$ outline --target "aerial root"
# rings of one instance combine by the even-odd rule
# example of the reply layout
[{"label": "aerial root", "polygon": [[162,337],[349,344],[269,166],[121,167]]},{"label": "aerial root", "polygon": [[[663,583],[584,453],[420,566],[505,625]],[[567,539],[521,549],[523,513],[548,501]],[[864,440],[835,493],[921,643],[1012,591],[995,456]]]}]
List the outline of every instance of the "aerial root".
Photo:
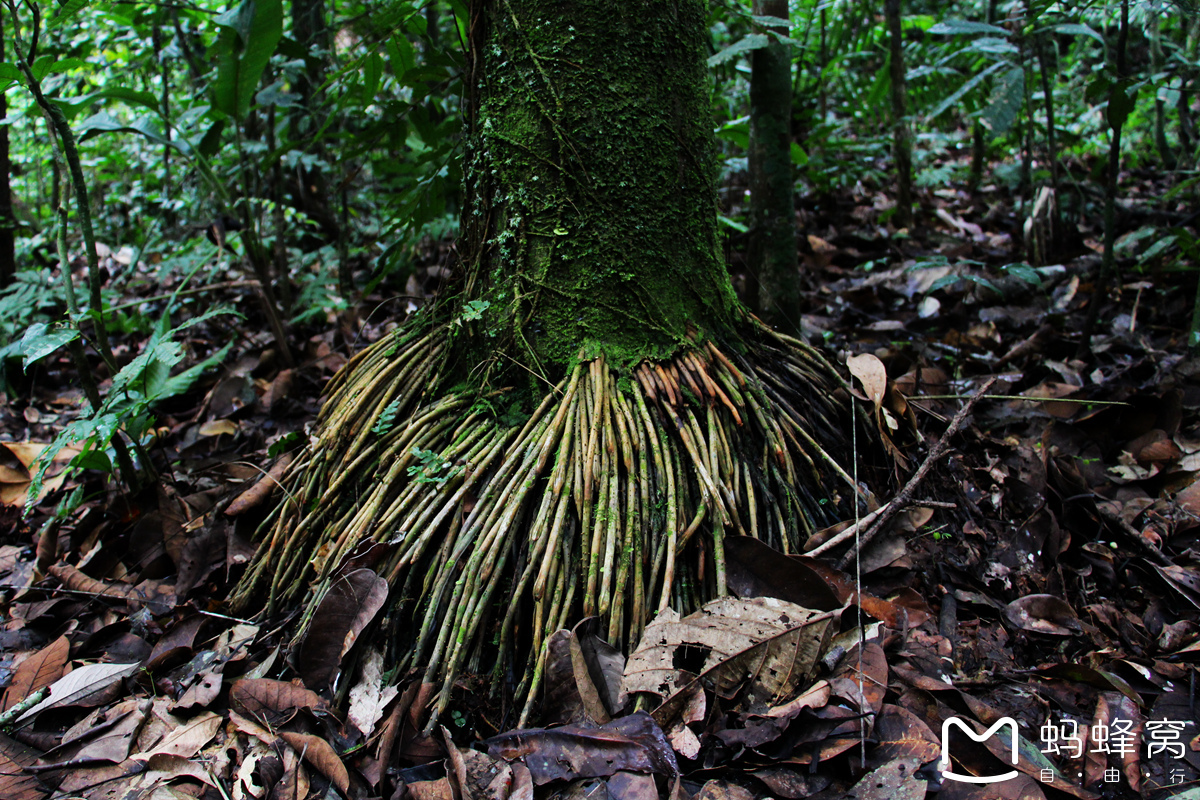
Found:
[{"label": "aerial root", "polygon": [[424,665],[424,680],[442,684],[432,720],[446,709],[457,674],[492,666],[496,688],[508,682],[524,705],[519,724],[526,724],[543,677],[548,636],[574,619],[595,615],[611,644],[636,642],[650,617],[669,606],[684,613],[726,592],[725,535],[752,535],[785,552],[798,552],[812,532],[837,520],[859,491],[832,452],[846,459],[849,418],[845,382],[812,347],[761,328],[744,355],[706,340],[665,362],[645,362],[623,378],[600,358],[578,365],[543,400],[521,427],[506,427],[489,406],[503,392],[434,396],[448,331],[442,326],[422,333],[399,330],[357,355],[331,383],[314,438],[283,479],[287,491],[232,602],[241,610],[265,594],[271,611],[310,591],[309,615],[348,557],[377,542],[386,549],[374,568],[389,581],[395,649],[409,669]]}]

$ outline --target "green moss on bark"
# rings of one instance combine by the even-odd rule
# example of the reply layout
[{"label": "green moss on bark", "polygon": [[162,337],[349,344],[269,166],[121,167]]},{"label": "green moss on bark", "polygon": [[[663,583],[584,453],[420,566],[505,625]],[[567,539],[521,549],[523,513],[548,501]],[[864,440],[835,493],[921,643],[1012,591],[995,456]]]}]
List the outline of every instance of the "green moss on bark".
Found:
[{"label": "green moss on bark", "polygon": [[465,211],[469,265],[463,300],[484,299],[490,304],[481,321],[470,326],[480,349],[500,349],[534,373],[553,377],[578,357],[604,354],[612,365],[630,365],[646,358],[664,358],[678,349],[690,328],[711,332],[729,326],[738,308],[721,256],[717,225],[715,152],[710,125],[695,123],[709,114],[710,79],[704,63],[704,6],[700,2],[516,0],[484,4],[472,58],[476,107],[469,134],[467,172],[474,203]]}]

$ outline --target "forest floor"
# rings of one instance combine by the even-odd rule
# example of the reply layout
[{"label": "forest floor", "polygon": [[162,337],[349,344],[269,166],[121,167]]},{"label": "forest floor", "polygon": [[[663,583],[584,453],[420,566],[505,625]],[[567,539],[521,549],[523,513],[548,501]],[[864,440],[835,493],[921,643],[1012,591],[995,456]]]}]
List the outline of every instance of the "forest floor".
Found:
[{"label": "forest floor", "polygon": [[[0,799],[68,798],[497,798],[841,798],[909,800],[935,790],[943,798],[1200,797],[1197,667],[1200,647],[1200,360],[1186,348],[1195,273],[1164,271],[1139,231],[1176,222],[1134,196],[1122,206],[1118,280],[1083,357],[1078,353],[1100,255],[1101,232],[1085,226],[1049,235],[1049,267],[1009,267],[1022,226],[1005,191],[985,186],[974,195],[950,189],[924,193],[922,223],[907,233],[878,220],[887,200],[865,190],[801,202],[798,218],[807,291],[803,333],[837,359],[869,353],[886,371],[887,385],[861,387],[879,398],[880,427],[897,448],[896,487],[920,466],[966,398],[996,379],[915,493],[916,498],[863,553],[861,596],[830,563],[741,547],[730,556],[742,599],[725,613],[750,618],[758,596],[794,598],[796,585],[827,585],[836,605],[858,596],[868,639],[838,639],[805,685],[767,686],[740,661],[705,665],[708,680],[682,685],[673,710],[616,714],[621,669],[583,628],[556,640],[541,719],[571,726],[511,732],[512,712],[486,698],[471,675],[434,736],[418,733],[429,687],[389,673],[368,640],[353,663],[327,653],[332,669],[347,666],[334,699],[308,689],[289,643],[289,619],[241,620],[223,614],[221,600],[252,552],[254,527],[270,506],[271,448],[315,419],[321,387],[354,351],[377,339],[445,274],[448,250],[430,246],[406,287],[381,288],[350,311],[309,328],[294,368],[283,368],[250,291],[215,270],[204,307],[223,301],[246,315],[242,321],[215,320],[187,331],[189,353],[204,358],[239,329],[223,367],[160,409],[152,454],[161,479],[139,498],[123,495],[99,472],[54,477],[71,452],[63,453],[39,505],[24,519],[21,507],[36,453],[81,412],[80,389],[67,356],[46,358],[13,379],[19,393],[0,405],[0,620],[0,709],[24,708],[0,725]],[[124,301],[154,311],[167,291],[150,265],[125,270]],[[334,643],[354,640],[371,618],[360,597],[321,622]],[[953,718],[950,772],[1007,779],[973,784],[937,774],[943,725]],[[675,664],[709,634],[689,620],[695,636],[658,644]],[[798,656],[776,641],[755,654],[796,669]],[[54,505],[75,488],[85,498],[76,511],[53,522]],[[145,332],[118,336],[117,353],[129,359],[146,344]],[[1020,733],[1014,757],[1007,727],[980,735],[1009,717]]]}]

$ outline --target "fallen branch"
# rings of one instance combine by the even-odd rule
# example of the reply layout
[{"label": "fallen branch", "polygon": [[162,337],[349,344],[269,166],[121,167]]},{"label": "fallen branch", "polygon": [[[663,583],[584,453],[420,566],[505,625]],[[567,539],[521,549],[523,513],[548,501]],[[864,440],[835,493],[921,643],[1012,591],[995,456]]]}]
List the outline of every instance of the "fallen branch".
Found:
[{"label": "fallen branch", "polygon": [[1100,502],[1104,499],[1096,496],[1094,505],[1098,515],[1116,531],[1121,534],[1121,538],[1131,545],[1149,560],[1161,566],[1169,566],[1174,565],[1172,561],[1143,537],[1140,532],[1120,516],[1107,508]]},{"label": "fallen branch", "polygon": [[873,540],[893,516],[911,504],[916,491],[934,465],[945,453],[953,436],[961,429],[971,411],[979,400],[983,398],[998,378],[992,377],[982,387],[969,397],[952,419],[949,426],[932,448],[924,461],[902,489],[890,502],[813,550],[805,554],[815,556],[862,533],[858,540],[838,562],[838,567],[843,570],[866,545]]}]

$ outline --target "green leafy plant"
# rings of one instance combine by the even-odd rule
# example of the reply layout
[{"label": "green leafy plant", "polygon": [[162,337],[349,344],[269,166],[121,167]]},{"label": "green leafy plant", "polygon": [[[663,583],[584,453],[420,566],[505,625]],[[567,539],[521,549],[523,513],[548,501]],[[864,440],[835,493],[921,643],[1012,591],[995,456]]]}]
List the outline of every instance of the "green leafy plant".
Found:
[{"label": "green leafy plant", "polygon": [[[46,470],[58,453],[68,445],[82,444],[80,453],[71,460],[69,469],[96,469],[111,475],[115,470],[109,452],[115,438],[124,435],[140,450],[155,419],[153,409],[160,402],[185,393],[204,372],[224,359],[232,345],[227,345],[204,360],[177,372],[172,372],[185,358],[184,346],[177,340],[179,334],[218,315],[233,313],[217,307],[173,328],[169,328],[169,316],[165,314],[141,353],[122,368],[114,377],[110,388],[101,406],[68,424],[39,457],[28,493],[30,498],[37,497],[43,486]],[[46,356],[69,343],[64,328],[51,328],[38,324],[22,340],[26,362]],[[26,507],[26,514],[33,509],[30,502]]]},{"label": "green leafy plant", "polygon": [[433,450],[425,450],[414,446],[410,452],[418,462],[407,467],[407,474],[417,483],[443,485],[448,481],[462,472],[463,468],[449,461]]}]

